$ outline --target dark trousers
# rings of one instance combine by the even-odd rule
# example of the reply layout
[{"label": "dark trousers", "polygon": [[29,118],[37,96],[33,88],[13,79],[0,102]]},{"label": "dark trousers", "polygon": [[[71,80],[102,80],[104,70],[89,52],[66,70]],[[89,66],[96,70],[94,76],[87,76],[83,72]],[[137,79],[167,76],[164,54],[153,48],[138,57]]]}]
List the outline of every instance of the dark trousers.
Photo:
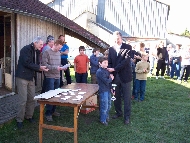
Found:
[{"label": "dark trousers", "polygon": [[[122,98],[124,99],[124,120],[130,119],[131,111],[131,82],[125,83],[124,84],[121,80],[120,83],[118,83],[115,90],[115,94],[116,100],[114,102],[115,110],[117,115],[119,116],[123,114],[122,109]],[[122,96],[121,95],[122,92]]]},{"label": "dark trousers", "polygon": [[181,67],[180,76],[180,80],[183,80],[184,72],[185,74],[184,80],[187,81],[190,73],[190,65],[182,65]]},{"label": "dark trousers", "polygon": [[91,84],[97,84],[97,81],[96,74],[91,74]]},{"label": "dark trousers", "polygon": [[45,79],[46,81],[46,77],[43,71],[44,80],[43,78],[43,83],[42,87],[41,94],[44,93],[45,93],[46,89],[45,90],[46,86],[46,82]]},{"label": "dark trousers", "polygon": [[[59,88],[60,84],[60,79],[48,78],[47,77],[45,81],[46,85],[46,91],[53,90]],[[46,104],[46,110],[45,115],[48,116],[52,115],[55,111],[56,107],[57,106],[53,105]]]},{"label": "dark trousers", "polygon": [[159,59],[157,63],[157,69],[156,76],[159,76],[159,72],[161,69],[161,76],[164,76],[165,70],[166,69],[166,65],[165,60],[163,60]]},{"label": "dark trousers", "polygon": [[[70,70],[68,67],[67,70],[64,70],[65,75],[67,82],[67,84],[71,84],[71,81]],[[63,85],[62,75],[63,76],[62,71],[60,71],[60,72],[60,87],[64,86]],[[61,61],[61,65],[63,65],[63,66],[67,64],[68,64],[68,63],[67,59],[63,59],[62,57]]]},{"label": "dark trousers", "polygon": [[75,76],[77,84],[78,83],[87,83],[87,81],[88,73],[79,73],[75,72]]}]

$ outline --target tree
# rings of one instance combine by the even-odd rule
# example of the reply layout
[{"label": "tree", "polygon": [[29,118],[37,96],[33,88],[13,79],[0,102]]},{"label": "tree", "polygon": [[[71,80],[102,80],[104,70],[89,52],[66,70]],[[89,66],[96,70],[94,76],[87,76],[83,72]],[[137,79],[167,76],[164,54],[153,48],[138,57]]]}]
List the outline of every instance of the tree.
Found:
[{"label": "tree", "polygon": [[190,33],[187,29],[186,27],[185,31],[180,35],[182,36],[186,36],[190,37]]}]

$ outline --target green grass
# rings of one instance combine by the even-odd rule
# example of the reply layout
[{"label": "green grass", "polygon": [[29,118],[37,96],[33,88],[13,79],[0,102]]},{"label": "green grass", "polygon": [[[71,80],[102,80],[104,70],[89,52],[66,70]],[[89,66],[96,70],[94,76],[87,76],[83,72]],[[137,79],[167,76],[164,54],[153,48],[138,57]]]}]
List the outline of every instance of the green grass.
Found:
[{"label": "green grass", "polygon": [[[86,115],[82,114],[79,115],[78,124],[78,142],[81,143],[179,143],[189,143],[190,141],[190,96],[190,83],[186,84],[178,84],[176,80],[170,80],[169,78],[165,80],[160,79],[156,80],[153,76],[152,78],[148,78],[147,84],[145,101],[141,103],[132,101],[132,107],[131,124],[127,126],[123,124],[123,119],[121,118],[115,120],[111,120],[108,126],[102,126],[99,122],[99,111],[97,110],[90,113]],[[24,128],[21,130],[16,130],[16,123],[14,120],[10,122],[3,125],[0,130],[0,143],[38,143],[38,122],[34,124],[31,124],[25,121],[24,124]],[[73,133],[63,132],[44,129],[43,132],[43,143],[73,143]],[[59,125],[71,127],[73,126],[73,108],[65,107],[58,107],[57,109],[62,115],[61,117],[55,118],[54,125]],[[35,114],[34,116],[38,121],[39,117],[39,107],[35,108]],[[110,115],[114,115],[114,108],[113,105],[111,110]],[[73,71],[70,72],[73,74]]]}]

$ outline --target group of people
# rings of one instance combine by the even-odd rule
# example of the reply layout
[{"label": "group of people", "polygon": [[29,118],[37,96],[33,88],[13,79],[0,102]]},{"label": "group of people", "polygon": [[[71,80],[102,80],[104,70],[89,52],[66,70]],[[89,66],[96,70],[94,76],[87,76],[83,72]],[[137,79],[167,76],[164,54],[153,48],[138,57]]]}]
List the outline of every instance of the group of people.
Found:
[{"label": "group of people", "polygon": [[[130,123],[131,109],[131,98],[135,101],[141,102],[145,100],[145,96],[146,82],[148,73],[153,75],[154,63],[157,59],[156,76],[157,80],[161,69],[161,78],[164,78],[165,71],[167,67],[167,74],[173,78],[175,74],[179,80],[183,80],[184,71],[186,71],[184,80],[187,81],[190,70],[190,45],[184,53],[177,51],[181,48],[179,44],[174,51],[170,45],[164,48],[164,43],[160,42],[158,46],[147,50],[144,43],[140,43],[140,50],[136,51],[129,43],[123,43],[122,34],[118,31],[113,32],[114,41],[114,45],[104,52],[104,55],[101,54],[99,48],[94,48],[90,59],[85,53],[85,46],[79,46],[79,55],[75,56],[74,63],[75,78],[77,83],[87,83],[88,73],[90,67],[91,83],[99,85],[100,123],[107,126],[110,118],[109,113],[111,106],[111,94],[115,96],[114,105],[116,113],[111,119],[117,119],[122,116],[126,125]],[[45,46],[41,37],[35,38],[31,44],[25,46],[21,49],[16,72],[16,77],[18,93],[20,98],[19,102],[20,102],[16,119],[18,128],[22,128],[24,118],[30,122],[34,122],[33,115],[35,104],[34,98],[35,94],[35,90],[36,72],[44,72],[44,78],[42,92],[46,92],[63,86],[62,78],[64,70],[66,78],[67,84],[71,84],[70,68],[64,68],[61,66],[68,64],[68,59],[69,48],[66,43],[64,35],[60,35],[56,41],[54,41],[54,37],[50,35],[47,39]],[[53,121],[52,116],[60,116],[60,113],[56,112],[56,106],[46,104],[45,116],[47,121]],[[131,84],[133,80],[133,89],[131,94]],[[124,101],[124,112],[122,109],[122,101]],[[113,88],[113,83],[117,86]]]}]

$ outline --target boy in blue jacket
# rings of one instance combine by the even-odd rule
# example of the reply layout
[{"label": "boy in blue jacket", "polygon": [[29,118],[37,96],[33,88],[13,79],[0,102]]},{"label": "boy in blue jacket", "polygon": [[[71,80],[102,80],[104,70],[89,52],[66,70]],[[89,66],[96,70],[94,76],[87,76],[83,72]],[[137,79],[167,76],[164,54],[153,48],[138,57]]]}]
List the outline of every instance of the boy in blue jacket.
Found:
[{"label": "boy in blue jacket", "polygon": [[99,57],[99,62],[100,68],[97,70],[96,75],[99,87],[99,93],[100,109],[100,121],[102,124],[107,126],[108,125],[109,117],[109,113],[111,106],[111,83],[114,77],[112,74],[111,76],[107,69],[108,63],[108,59],[105,57]]}]

